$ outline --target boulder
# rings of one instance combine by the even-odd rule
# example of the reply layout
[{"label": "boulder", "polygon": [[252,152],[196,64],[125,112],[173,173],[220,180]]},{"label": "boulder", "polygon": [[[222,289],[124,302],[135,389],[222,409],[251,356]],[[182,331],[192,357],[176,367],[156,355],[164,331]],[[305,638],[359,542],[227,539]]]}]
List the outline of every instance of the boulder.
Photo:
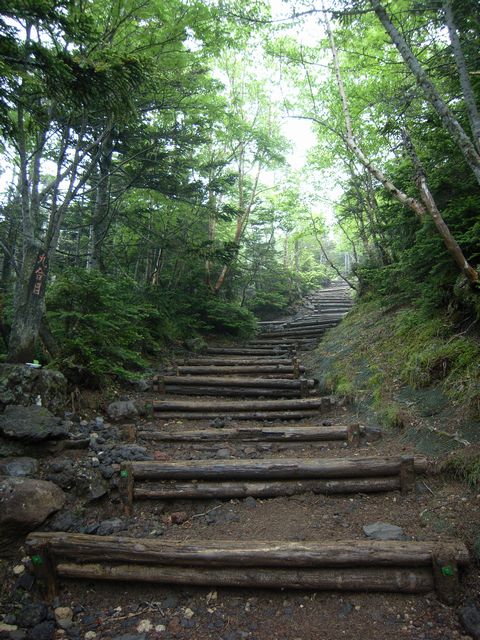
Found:
[{"label": "boulder", "polygon": [[8,438],[30,442],[39,442],[44,440],[64,438],[68,437],[68,429],[67,425],[63,423],[62,419],[54,416],[46,407],[34,405],[30,406],[12,405],[6,407],[4,414],[0,416],[0,433]]},{"label": "boulder", "polygon": [[35,529],[51,514],[62,508],[65,502],[65,494],[61,489],[51,482],[36,479],[16,478],[1,478],[0,483],[0,555],[2,548],[2,544],[9,544],[17,540],[19,535]]},{"label": "boulder", "polygon": [[119,400],[111,403],[107,408],[107,413],[111,420],[119,420],[133,418],[138,416],[138,410],[133,401],[127,400]]},{"label": "boulder", "polygon": [[405,540],[407,539],[402,528],[396,525],[393,525],[388,523],[376,522],[363,527],[363,530],[366,536],[375,540]]},{"label": "boulder", "polygon": [[0,476],[19,477],[34,476],[38,469],[38,463],[34,458],[28,457],[14,457],[8,458],[0,459]]},{"label": "boulder", "polygon": [[40,368],[36,369],[21,364],[1,364],[0,365],[0,411],[6,406],[11,404],[30,405],[35,404],[40,395],[42,405],[54,412],[58,412],[64,409],[67,396],[67,381],[63,374],[57,371]]}]

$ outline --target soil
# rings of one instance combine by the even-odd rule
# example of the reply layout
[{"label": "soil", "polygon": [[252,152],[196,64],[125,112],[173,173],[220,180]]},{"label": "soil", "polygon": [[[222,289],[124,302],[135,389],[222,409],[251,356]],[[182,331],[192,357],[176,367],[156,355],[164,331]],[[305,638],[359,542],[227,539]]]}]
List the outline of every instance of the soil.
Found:
[{"label": "soil", "polygon": [[[281,590],[221,589],[62,580],[60,594],[54,605],[73,608],[73,626],[66,631],[57,629],[54,638],[197,640],[334,640],[338,638],[380,640],[403,638],[415,640],[448,640],[470,638],[460,621],[459,612],[470,600],[479,601],[480,583],[477,567],[474,563],[462,579],[464,598],[458,609],[441,604],[434,593],[420,595],[345,593]],[[122,516],[122,506],[115,490],[99,501],[87,504],[69,491],[67,510],[80,516],[86,525],[117,518],[123,521],[119,535],[138,537],[162,537],[170,540],[316,540],[365,539],[364,526],[378,521],[401,526],[407,540],[446,540],[457,537],[465,542],[473,554],[480,527],[480,493],[439,473],[417,478],[415,491],[405,496],[398,492],[336,496],[305,494],[287,498],[261,499],[136,502],[133,517]],[[314,446],[222,442],[219,428],[219,443],[193,446],[143,443],[157,459],[288,457],[332,457],[386,455],[416,452],[413,442],[406,442],[401,431],[384,432],[380,440],[363,438],[359,446],[347,448],[341,443],[321,443]],[[24,564],[29,567],[24,550],[20,545],[15,555],[3,565],[1,612],[8,617],[19,611],[23,603],[39,599],[35,590],[22,589],[12,568]],[[331,414],[298,424],[346,424],[360,419],[350,407],[340,406]],[[142,428],[191,428],[208,426],[208,422],[170,422],[141,419],[136,422]],[[62,459],[71,458],[75,465],[96,457],[92,450],[62,452]],[[142,401],[152,399],[152,394],[128,394]],[[41,461],[44,475],[52,460]]]}]

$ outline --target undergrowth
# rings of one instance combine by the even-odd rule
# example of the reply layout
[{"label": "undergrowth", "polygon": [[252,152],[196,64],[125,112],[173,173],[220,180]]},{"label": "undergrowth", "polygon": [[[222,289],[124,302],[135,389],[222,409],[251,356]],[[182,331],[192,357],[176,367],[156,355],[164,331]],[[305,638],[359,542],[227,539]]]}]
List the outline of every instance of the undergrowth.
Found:
[{"label": "undergrowth", "polygon": [[408,307],[385,309],[377,302],[371,301],[357,305],[348,315],[340,326],[328,332],[318,351],[321,366],[327,368],[320,376],[324,385],[333,391],[350,399],[358,399],[369,395],[376,413],[390,426],[399,426],[403,423],[402,408],[392,400],[392,392],[407,384],[416,390],[438,384],[442,392],[452,403],[462,405],[468,414],[475,417],[480,416],[480,341],[479,336],[457,328],[447,313],[438,312],[434,315],[423,309]]}]

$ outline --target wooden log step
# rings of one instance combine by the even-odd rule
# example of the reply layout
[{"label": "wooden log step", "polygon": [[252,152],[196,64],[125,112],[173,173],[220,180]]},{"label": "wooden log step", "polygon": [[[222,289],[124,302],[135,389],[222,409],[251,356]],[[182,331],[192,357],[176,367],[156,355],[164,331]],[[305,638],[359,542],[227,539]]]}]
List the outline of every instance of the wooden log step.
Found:
[{"label": "wooden log step", "polygon": [[283,367],[288,366],[292,366],[292,356],[274,357],[273,358],[267,357],[248,358],[244,359],[240,358],[205,358],[189,359],[184,361],[180,368],[183,366],[200,366],[204,367],[209,366],[235,366],[272,366],[270,367],[278,366]]},{"label": "wooden log step", "polygon": [[196,396],[210,396],[224,398],[232,397],[239,398],[259,398],[263,397],[268,398],[292,398],[292,399],[305,397],[311,393],[307,390],[302,393],[299,389],[273,388],[258,387],[256,388],[249,387],[225,386],[192,386],[178,385],[166,383],[164,389],[165,394],[169,395]]},{"label": "wooden log step", "polygon": [[232,411],[227,413],[223,412],[205,411],[198,413],[190,412],[166,411],[161,413],[158,417],[165,420],[169,420],[173,419],[180,420],[211,420],[216,418],[220,415],[227,415],[233,420],[264,421],[296,421],[311,418],[318,417],[318,410],[304,410],[270,411],[266,412],[256,411]]},{"label": "wooden log step", "polygon": [[257,388],[262,387],[266,388],[289,389],[300,389],[304,387],[313,388],[317,382],[315,379],[306,379],[302,378],[293,380],[279,379],[247,378],[204,376],[166,376],[162,379],[166,386],[173,385],[199,386],[240,387],[252,387]]},{"label": "wooden log step", "polygon": [[230,348],[226,347],[220,348],[214,348],[212,347],[207,349],[206,353],[214,355],[227,355],[250,356],[272,356],[276,357],[279,355],[279,351],[286,354],[290,352],[282,350],[277,350],[275,346],[275,348],[262,349],[263,348]]},{"label": "wooden log step", "polygon": [[149,539],[62,533],[36,533],[27,536],[26,545],[38,583],[43,587],[43,595],[49,602],[58,595],[58,578],[97,579],[219,586],[228,586],[338,590],[384,591],[412,593],[422,593],[436,589],[439,597],[450,605],[458,598],[460,589],[458,569],[469,565],[468,552],[463,543],[456,541],[442,543],[434,542],[363,541],[354,540],[325,542],[248,541],[244,542],[219,540],[179,542]]},{"label": "wooden log step", "polygon": [[35,532],[28,535],[26,545],[28,552],[47,544],[55,558],[74,559],[81,562],[99,559],[110,561],[137,563],[155,562],[178,565],[251,566],[306,567],[375,566],[431,566],[433,556],[439,546],[460,565],[465,567],[470,561],[468,550],[462,541],[456,540],[443,542],[417,541],[342,540],[334,541],[251,541],[223,540],[179,541],[150,538],[141,539],[118,536],[101,536],[77,533]]},{"label": "wooden log step", "polygon": [[300,442],[351,440],[359,436],[362,430],[358,425],[335,425],[333,426],[317,426],[267,427],[246,427],[184,430],[180,431],[154,430],[139,430],[136,436],[144,439],[165,442],[201,442],[236,441],[261,442],[287,442],[291,441]]},{"label": "wooden log step", "polygon": [[410,456],[398,457],[332,458],[295,458],[240,460],[182,460],[174,462],[154,461],[138,461],[122,463],[121,468],[134,476],[135,480],[169,480],[182,479],[194,480],[273,479],[293,479],[298,478],[333,479],[386,477],[399,475],[404,465],[415,467],[416,472],[425,472],[427,463],[424,458],[414,458]]},{"label": "wooden log step", "polygon": [[[306,329],[286,329],[279,331],[272,332],[274,336],[285,338],[283,337],[296,338],[321,337],[325,332],[328,328],[308,328]],[[259,338],[263,338],[266,334],[260,334]]]},{"label": "wooden log step", "polygon": [[[366,478],[322,480],[287,480],[220,482],[206,482],[202,481],[188,482],[164,481],[155,485],[148,484],[134,487],[132,499],[151,499],[162,500],[173,499],[177,500],[190,499],[228,499],[252,497],[259,498],[287,497],[308,492],[312,492],[316,494],[333,495],[359,493],[375,493],[401,490],[401,482],[399,476],[381,478]],[[132,513],[132,504],[126,510],[128,514]]]},{"label": "wooden log step", "polygon": [[169,375],[178,375],[201,376],[207,375],[232,376],[259,374],[269,374],[273,376],[283,374],[292,374],[296,371],[293,366],[282,366],[278,365],[270,366],[263,366],[259,365],[251,366],[198,366],[179,366],[176,371],[169,372]]},{"label": "wooden log step", "polygon": [[289,400],[255,401],[220,401],[216,402],[208,401],[203,402],[198,400],[193,401],[171,400],[167,400],[157,401],[153,403],[154,410],[160,413],[167,412],[183,411],[195,413],[209,413],[214,412],[218,415],[223,413],[238,412],[246,411],[251,413],[255,411],[266,413],[270,411],[297,410],[319,410],[327,407],[331,407],[332,403],[331,398],[329,396],[316,398]]}]

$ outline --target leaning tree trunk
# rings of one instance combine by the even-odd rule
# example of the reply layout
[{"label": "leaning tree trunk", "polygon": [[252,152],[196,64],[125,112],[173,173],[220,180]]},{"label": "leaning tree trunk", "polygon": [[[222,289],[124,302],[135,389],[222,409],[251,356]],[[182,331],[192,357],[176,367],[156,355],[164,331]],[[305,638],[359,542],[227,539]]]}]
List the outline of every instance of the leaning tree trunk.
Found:
[{"label": "leaning tree trunk", "polygon": [[436,87],[432,82],[402,35],[393,24],[386,11],[379,0],[370,0],[371,5],[381,23],[408,67],[414,76],[418,85],[423,92],[426,98],[436,111],[446,129],[450,134],[460,150],[479,183],[480,183],[480,155],[476,148],[463,128],[440,95]]}]

